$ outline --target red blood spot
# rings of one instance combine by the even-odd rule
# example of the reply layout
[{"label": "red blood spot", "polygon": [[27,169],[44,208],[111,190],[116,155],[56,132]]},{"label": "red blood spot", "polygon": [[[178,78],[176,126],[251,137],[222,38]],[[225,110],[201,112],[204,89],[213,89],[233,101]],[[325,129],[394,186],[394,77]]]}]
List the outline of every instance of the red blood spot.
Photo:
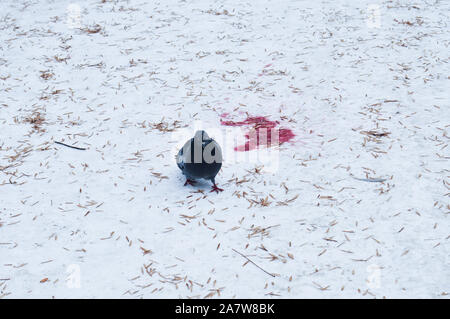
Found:
[{"label": "red blood spot", "polygon": [[[243,121],[235,122],[237,121],[225,121],[221,119],[221,124],[227,126],[251,126],[250,131],[244,135],[247,140],[245,144],[234,148],[235,151],[249,151],[257,148],[262,145],[268,147],[273,146],[272,140],[279,145],[280,145],[290,140],[296,136],[290,129],[281,128],[276,130],[276,126],[280,123],[277,121],[271,121],[261,115],[257,117],[248,117]],[[276,135],[272,136],[272,134],[278,134],[278,143],[276,140]]]}]

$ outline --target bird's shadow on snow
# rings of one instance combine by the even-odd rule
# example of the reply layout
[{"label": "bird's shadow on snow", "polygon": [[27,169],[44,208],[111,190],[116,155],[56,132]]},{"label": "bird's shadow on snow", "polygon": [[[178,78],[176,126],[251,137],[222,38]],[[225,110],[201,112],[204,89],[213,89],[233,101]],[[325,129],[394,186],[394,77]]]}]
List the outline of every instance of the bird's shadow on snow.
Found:
[{"label": "bird's shadow on snow", "polygon": [[211,181],[203,180],[204,179],[195,180],[195,185],[188,185],[184,186],[184,184],[186,180],[182,178],[179,178],[179,183],[176,184],[180,185],[181,190],[182,189],[191,190],[198,190],[196,189],[206,190],[212,187],[212,183]]}]

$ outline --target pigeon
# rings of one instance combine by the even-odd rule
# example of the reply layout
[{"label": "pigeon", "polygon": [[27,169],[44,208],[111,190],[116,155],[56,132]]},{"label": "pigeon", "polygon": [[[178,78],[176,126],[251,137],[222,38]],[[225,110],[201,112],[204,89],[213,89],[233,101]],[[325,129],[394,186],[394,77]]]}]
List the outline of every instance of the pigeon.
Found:
[{"label": "pigeon", "polygon": [[195,133],[194,137],[187,141],[183,147],[179,151],[176,157],[176,161],[178,166],[186,177],[186,181],[184,185],[194,185],[196,179],[201,179],[210,180],[213,184],[211,192],[216,192],[218,193],[224,190],[216,186],[215,177],[220,170],[222,165],[222,152],[220,146],[214,139],[210,138],[204,130],[199,130]]}]

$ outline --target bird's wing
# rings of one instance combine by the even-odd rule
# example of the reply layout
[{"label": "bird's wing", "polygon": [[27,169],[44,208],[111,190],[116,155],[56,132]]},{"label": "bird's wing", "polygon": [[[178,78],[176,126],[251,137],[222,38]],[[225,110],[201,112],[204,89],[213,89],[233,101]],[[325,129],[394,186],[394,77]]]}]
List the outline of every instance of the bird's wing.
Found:
[{"label": "bird's wing", "polygon": [[184,163],[188,162],[187,161],[186,159],[191,153],[191,147],[192,139],[189,139],[179,151],[176,157],[177,164],[180,169],[183,169],[184,167]]},{"label": "bird's wing", "polygon": [[222,163],[222,151],[218,143],[214,140],[211,141],[211,142],[207,144],[204,148],[203,157],[204,155],[204,161],[207,163]]},{"label": "bird's wing", "polygon": [[177,165],[181,170],[184,170],[184,162],[183,162],[180,153],[182,153],[182,148],[177,155],[176,157]]}]

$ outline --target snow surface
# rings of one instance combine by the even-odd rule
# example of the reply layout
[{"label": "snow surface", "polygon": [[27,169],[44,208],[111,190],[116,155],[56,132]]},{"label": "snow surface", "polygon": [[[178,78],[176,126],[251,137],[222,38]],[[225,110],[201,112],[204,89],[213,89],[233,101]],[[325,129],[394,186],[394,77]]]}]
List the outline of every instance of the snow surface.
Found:
[{"label": "snow surface", "polygon": [[[205,1],[101,1],[1,0],[0,9],[0,297],[111,298],[271,298],[448,298],[450,291],[449,158],[450,101],[449,90],[449,1]],[[294,131],[296,139],[279,147],[275,169],[265,170],[251,158],[237,162],[229,151],[216,182],[226,190],[220,194],[210,193],[209,181],[183,188],[184,179],[174,161],[175,149],[200,126],[217,137],[229,128],[220,125],[221,114],[232,121],[243,121],[248,116],[265,116]],[[57,145],[55,141],[82,147],[84,151]],[[260,269],[238,253],[250,258]]]}]

